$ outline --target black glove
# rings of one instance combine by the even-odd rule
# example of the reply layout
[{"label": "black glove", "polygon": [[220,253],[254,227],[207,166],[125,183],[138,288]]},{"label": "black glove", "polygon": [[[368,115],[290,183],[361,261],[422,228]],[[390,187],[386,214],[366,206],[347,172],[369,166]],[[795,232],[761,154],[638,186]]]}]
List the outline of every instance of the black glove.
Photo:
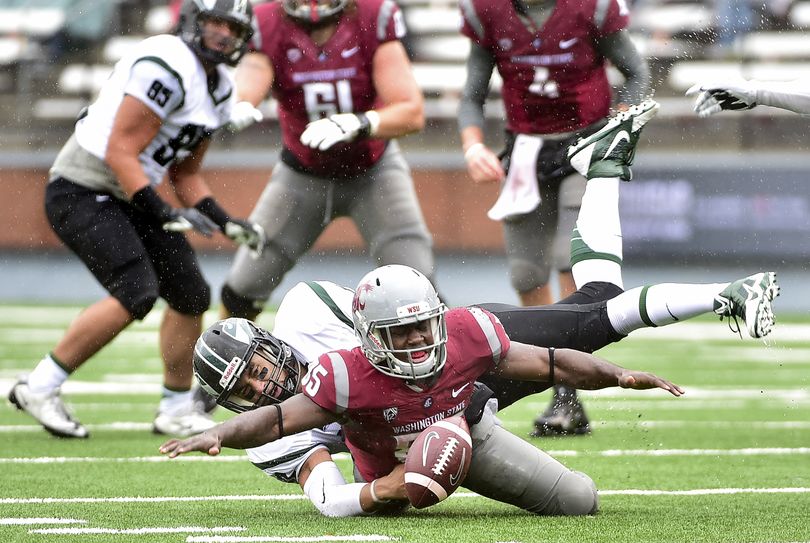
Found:
[{"label": "black glove", "polygon": [[176,232],[183,232],[194,229],[207,237],[211,236],[217,225],[207,217],[194,208],[183,208],[177,209],[172,207],[163,200],[151,186],[147,186],[134,194],[131,201],[135,207],[154,216],[162,225],[164,230]]},{"label": "black glove", "polygon": [[494,392],[486,385],[479,382],[474,382],[474,389],[467,407],[464,412],[464,416],[467,422],[468,426],[472,426],[480,421],[483,415],[485,407],[489,399],[494,396]]},{"label": "black glove", "polygon": [[265,234],[263,229],[260,225],[240,219],[231,218],[227,212],[210,196],[205,198],[196,204],[195,208],[209,217],[217,224],[222,232],[231,240],[240,245],[246,245],[251,251],[254,257],[258,257],[261,253],[265,244]]}]

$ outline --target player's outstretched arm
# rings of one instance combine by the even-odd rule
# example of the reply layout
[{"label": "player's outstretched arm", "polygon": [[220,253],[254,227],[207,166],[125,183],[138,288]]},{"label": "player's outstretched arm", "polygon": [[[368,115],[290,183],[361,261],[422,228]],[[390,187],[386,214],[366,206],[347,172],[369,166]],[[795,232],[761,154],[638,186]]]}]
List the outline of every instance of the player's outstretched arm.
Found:
[{"label": "player's outstretched arm", "polygon": [[750,109],[758,105],[770,106],[805,115],[810,114],[810,81],[805,79],[785,82],[773,82],[753,80],[746,80],[717,83],[697,83],[685,92],[687,96],[696,96],[696,101],[694,107],[695,112],[701,117],[706,117],[727,110],[741,110]]},{"label": "player's outstretched arm", "polygon": [[547,381],[580,389],[598,389],[619,386],[625,388],[643,389],[660,388],[669,392],[675,396],[681,396],[684,392],[681,387],[650,373],[624,369],[594,355],[570,349],[557,349],[553,351],[553,364],[551,360],[551,350],[513,341],[505,359],[501,361],[495,372],[499,377],[532,381]]},{"label": "player's outstretched arm", "polygon": [[281,437],[320,427],[335,421],[338,417],[320,407],[307,397],[300,393],[280,403],[282,420],[279,425],[279,409],[272,405],[241,413],[229,420],[201,434],[182,440],[173,439],[166,442],[159,448],[160,452],[172,458],[190,452],[202,452],[213,456],[219,454],[222,447],[241,449],[257,447],[276,440]]}]

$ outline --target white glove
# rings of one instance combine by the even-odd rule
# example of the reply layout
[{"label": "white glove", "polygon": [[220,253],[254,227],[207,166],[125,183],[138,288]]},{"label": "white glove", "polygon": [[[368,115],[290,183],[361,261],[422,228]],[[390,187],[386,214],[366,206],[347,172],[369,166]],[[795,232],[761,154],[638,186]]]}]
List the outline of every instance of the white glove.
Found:
[{"label": "white glove", "polygon": [[744,110],[751,109],[757,105],[757,89],[750,81],[741,81],[733,83],[713,85],[703,84],[697,84],[686,90],[686,96],[697,95],[694,107],[694,111],[701,117],[707,117],[725,110]]},{"label": "white glove", "polygon": [[234,105],[228,124],[228,129],[233,132],[238,132],[248,127],[253,124],[263,120],[263,115],[261,111],[253,106],[250,102],[244,101],[240,101]]},{"label": "white glove", "polygon": [[217,226],[210,218],[194,208],[177,208],[172,210],[169,220],[163,223],[162,228],[167,231],[176,232],[185,232],[193,229],[207,237],[211,237]]},{"label": "white glove", "polygon": [[379,121],[377,116],[376,120],[371,117],[378,115],[371,110],[370,112],[357,114],[349,113],[332,115],[326,118],[311,122],[306,127],[300,138],[301,143],[311,148],[324,151],[341,142],[350,142],[360,137],[365,137],[373,134]]},{"label": "white glove", "polygon": [[231,240],[240,245],[245,245],[250,249],[251,255],[255,258],[261,256],[266,240],[266,236],[264,230],[259,224],[246,221],[239,219],[231,219],[225,224],[224,233]]}]

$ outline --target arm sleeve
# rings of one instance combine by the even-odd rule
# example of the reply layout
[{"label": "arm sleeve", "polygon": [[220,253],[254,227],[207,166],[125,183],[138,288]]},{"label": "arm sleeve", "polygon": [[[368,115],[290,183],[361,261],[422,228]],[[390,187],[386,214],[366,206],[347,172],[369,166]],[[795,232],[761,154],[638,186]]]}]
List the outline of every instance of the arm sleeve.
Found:
[{"label": "arm sleeve", "polygon": [[625,82],[623,86],[618,92],[618,102],[631,104],[636,103],[649,96],[651,80],[650,70],[646,61],[640,54],[627,31],[620,30],[597,40],[597,47],[600,53],[610,61],[625,77]]},{"label": "arm sleeve", "polygon": [[484,107],[489,90],[489,85],[492,72],[495,66],[495,60],[489,51],[471,40],[471,47],[466,66],[467,70],[467,78],[462,93],[458,116],[458,126],[460,131],[470,126],[477,126],[483,129],[484,121]]},{"label": "arm sleeve", "polygon": [[810,80],[804,79],[786,82],[772,82],[752,81],[756,88],[757,104],[775,107],[806,115],[810,115]]}]

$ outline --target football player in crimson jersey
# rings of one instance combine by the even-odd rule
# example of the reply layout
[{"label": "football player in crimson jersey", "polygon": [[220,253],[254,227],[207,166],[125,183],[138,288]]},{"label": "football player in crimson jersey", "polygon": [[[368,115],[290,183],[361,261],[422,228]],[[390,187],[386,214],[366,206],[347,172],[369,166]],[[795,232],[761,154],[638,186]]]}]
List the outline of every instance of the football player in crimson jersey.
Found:
[{"label": "football player in crimson jersey", "polygon": [[[202,274],[193,251],[182,232],[193,230],[210,237],[217,228],[236,242],[258,251],[262,246],[262,234],[259,226],[229,216],[215,201],[199,170],[212,133],[228,122],[234,102],[234,82],[226,65],[235,65],[245,51],[252,31],[252,8],[248,2],[229,0],[208,1],[204,10],[197,1],[187,0],[182,6],[178,35],[160,35],[143,40],[118,62],[96,100],[77,121],[75,132],[59,153],[51,169],[45,199],[46,214],[56,234],[79,257],[110,295],[78,314],[60,341],[24,380],[17,382],[9,394],[11,402],[37,419],[49,433],[62,437],[85,438],[89,433],[64,407],[59,388],[69,375],[107,344],[132,322],[146,317],[159,296],[168,303],[161,326],[161,349],[164,365],[164,390],[153,430],[159,433],[186,435],[208,429],[214,422],[195,409],[192,394],[192,345],[201,331],[202,317],[210,303],[210,289]],[[166,173],[183,208],[172,208],[154,190]]]},{"label": "football player in crimson jersey", "polygon": [[250,218],[263,226],[268,235],[268,246],[258,260],[239,250],[222,290],[223,309],[229,315],[254,319],[283,276],[312,245],[329,223],[339,216],[351,216],[367,244],[376,264],[407,262],[430,277],[433,273],[432,241],[419,206],[410,172],[394,138],[418,131],[424,126],[423,98],[413,76],[401,38],[405,32],[402,14],[393,0],[284,0],[256,6],[257,31],[252,42],[254,50],[245,56],[236,72],[238,93],[248,111],[270,93],[277,100],[283,147],[279,161]]},{"label": "football player in crimson jersey", "polygon": [[[553,297],[548,283],[551,269],[557,269],[561,299],[573,293],[575,286],[570,270],[568,243],[586,181],[572,168],[565,154],[568,146],[580,136],[594,132],[605,123],[610,111],[612,96],[606,68],[609,60],[626,78],[617,98],[620,109],[647,96],[651,77],[645,60],[640,56],[627,31],[629,12],[627,0],[460,0],[463,18],[462,33],[472,40],[459,114],[459,128],[469,176],[477,183],[502,183],[501,195],[488,215],[495,220],[502,220],[512,283],[523,305],[532,306],[550,303]],[[587,434],[591,428],[574,390],[557,387],[550,407],[535,421],[535,435]],[[483,131],[484,110],[491,74],[496,67],[502,80],[501,94],[506,112],[506,148],[499,157],[486,145]]]},{"label": "football player in crimson jersey", "polygon": [[[328,282],[301,284],[292,289],[280,306],[272,336],[242,318],[217,322],[198,339],[194,357],[195,371],[204,388],[223,406],[239,412],[279,403],[302,389],[331,412],[354,413],[380,432],[373,436],[349,422],[356,456],[362,459],[366,477],[388,470],[398,447],[437,417],[464,410],[475,440],[475,466],[465,484],[478,492],[541,514],[580,514],[593,510],[595,497],[590,479],[563,467],[495,424],[486,388],[466,382],[458,376],[512,355],[512,367],[502,361],[496,371],[480,378],[493,389],[501,407],[558,382],[595,387],[650,384],[657,377],[620,369],[566,349],[563,364],[585,363],[572,375],[560,368],[559,352],[542,349],[529,367],[539,382],[504,379],[504,375],[525,378],[515,357],[532,347],[506,339],[503,333],[532,345],[593,350],[619,340],[637,328],[670,324],[713,310],[716,314],[742,320],[753,337],[767,336],[773,325],[771,303],[778,290],[771,274],[762,273],[730,283],[701,285],[665,284],[621,291],[621,248],[617,200],[608,196],[618,190],[619,176],[626,175],[641,127],[654,115],[658,105],[650,101],[619,116],[598,134],[576,145],[573,152],[579,171],[591,178],[578,222],[573,268],[582,288],[577,292],[594,303],[521,308],[492,304],[447,313],[428,281],[414,269],[389,265],[369,274],[354,293]],[[397,464],[391,473],[366,483],[347,484],[328,453],[343,450],[336,426],[295,433],[288,423],[301,423],[285,410],[297,404],[284,402],[283,427],[268,436],[272,442],[240,441],[236,433],[261,431],[250,418],[230,423],[224,431],[183,442],[169,441],[160,450],[172,456],[195,450],[217,455],[221,446],[248,446],[250,459],[256,466],[286,482],[296,478],[319,511],[330,516],[356,515],[383,507],[382,501],[404,497],[403,467]],[[470,359],[446,364],[463,350],[473,355]],[[616,135],[627,131],[630,142],[612,145]],[[337,347],[344,350],[318,357],[322,350]],[[308,377],[302,381],[303,365],[309,365]],[[590,163],[590,156],[610,158]],[[368,454],[379,449],[389,455]]]}]

